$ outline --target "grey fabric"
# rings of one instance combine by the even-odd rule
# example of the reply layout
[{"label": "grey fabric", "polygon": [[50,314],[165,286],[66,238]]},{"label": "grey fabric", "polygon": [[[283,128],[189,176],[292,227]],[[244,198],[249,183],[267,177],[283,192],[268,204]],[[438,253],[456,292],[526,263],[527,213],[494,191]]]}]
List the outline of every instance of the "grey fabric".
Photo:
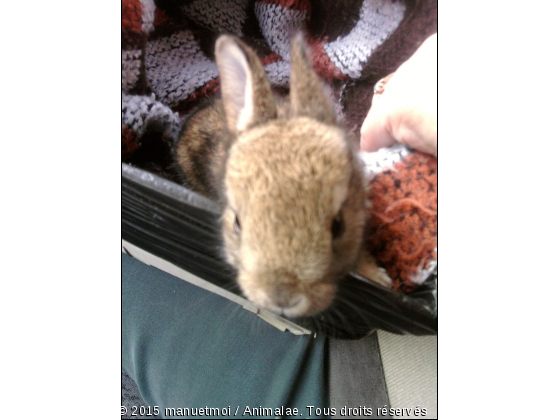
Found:
[{"label": "grey fabric", "polygon": [[121,374],[121,419],[161,419],[161,416],[157,415],[148,416],[139,414],[139,407],[147,407],[147,405],[140,395],[137,387],[133,380],[123,371]]},{"label": "grey fabric", "polygon": [[[329,383],[331,407],[336,408],[337,412],[331,418],[392,418],[389,416],[377,416],[377,410],[385,405],[390,408],[389,401],[376,333],[357,341],[329,339]],[[351,415],[351,411],[341,412],[344,407],[353,409],[366,408],[371,409],[371,415],[366,411],[362,409],[362,415]]]},{"label": "grey fabric", "polygon": [[[388,393],[393,408],[413,409],[420,408],[426,413],[425,418],[437,418],[437,336],[421,337],[395,335],[384,331],[379,331],[378,338],[381,356],[383,363]],[[415,418],[414,413],[406,412],[398,418]]]},{"label": "grey fabric", "polygon": [[[331,408],[337,408],[337,415],[331,418],[341,418],[340,409],[344,407],[371,407],[374,413],[372,416],[363,417],[350,415],[346,415],[345,418],[385,418],[377,415],[377,408],[381,408],[386,404],[390,407],[383,369],[380,358],[377,336],[374,334],[359,341],[353,341],[330,339],[328,348],[329,352],[329,389]],[[126,373],[122,371],[122,406],[126,407],[127,413],[121,418],[126,419],[139,418],[137,419],[162,418],[159,416],[131,416],[131,411],[134,407],[147,406],[140,396],[136,385]]]}]

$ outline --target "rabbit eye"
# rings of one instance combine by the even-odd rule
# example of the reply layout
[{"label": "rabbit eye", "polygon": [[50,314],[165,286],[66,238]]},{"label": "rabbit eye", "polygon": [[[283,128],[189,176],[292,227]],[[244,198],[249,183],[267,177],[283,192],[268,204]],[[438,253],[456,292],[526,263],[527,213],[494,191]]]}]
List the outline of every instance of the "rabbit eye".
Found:
[{"label": "rabbit eye", "polygon": [[338,238],[343,234],[344,230],[344,221],[342,215],[342,211],[338,213],[338,214],[333,220],[331,228],[331,231],[333,239],[337,239]]},{"label": "rabbit eye", "polygon": [[241,226],[238,218],[236,214],[234,225],[234,227],[235,231],[239,234],[241,234]]}]

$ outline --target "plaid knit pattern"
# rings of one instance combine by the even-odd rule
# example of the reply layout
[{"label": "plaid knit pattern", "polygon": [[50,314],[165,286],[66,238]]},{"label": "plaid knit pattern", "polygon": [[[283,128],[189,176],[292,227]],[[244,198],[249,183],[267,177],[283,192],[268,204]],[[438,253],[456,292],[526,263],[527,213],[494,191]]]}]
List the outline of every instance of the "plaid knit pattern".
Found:
[{"label": "plaid knit pattern", "polygon": [[[215,40],[222,32],[238,35],[260,55],[268,79],[278,93],[285,94],[289,88],[290,56],[290,40],[297,31],[304,31],[311,51],[314,68],[331,88],[332,99],[341,120],[355,136],[369,109],[375,83],[398,68],[437,27],[437,0],[346,0],[342,2],[328,2],[316,0],[122,0],[122,160],[175,180],[173,172],[168,170],[169,159],[165,154],[179,130],[183,116],[219,91],[219,77],[213,54]],[[426,277],[435,260],[435,242],[412,241],[424,250],[414,264],[409,261],[414,252],[412,243],[405,240],[393,241],[394,237],[403,238],[401,230],[412,231],[424,224],[396,223],[397,212],[409,215],[414,219],[434,216],[422,210],[438,211],[422,200],[422,207],[413,208],[412,201],[397,205],[399,197],[379,196],[380,192],[399,179],[389,179],[391,174],[402,174],[416,167],[430,165],[409,151],[407,157],[394,162],[391,172],[380,172],[374,179],[370,193],[377,215],[372,215],[372,228],[379,243],[372,243],[372,250],[394,280],[396,289],[410,291]],[[387,152],[369,157],[369,163],[376,161],[383,167]],[[431,221],[428,228],[421,227],[422,235],[436,234]],[[409,192],[414,196],[418,185],[411,183]],[[405,251],[390,251],[393,242]],[[403,177],[401,186],[408,185]],[[157,149],[165,152],[153,153]]]}]

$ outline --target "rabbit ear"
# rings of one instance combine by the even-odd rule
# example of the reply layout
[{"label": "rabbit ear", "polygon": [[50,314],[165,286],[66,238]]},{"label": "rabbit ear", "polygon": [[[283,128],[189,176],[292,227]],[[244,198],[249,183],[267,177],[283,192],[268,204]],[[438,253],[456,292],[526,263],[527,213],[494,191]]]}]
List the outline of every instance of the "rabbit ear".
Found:
[{"label": "rabbit ear", "polygon": [[293,38],[291,48],[290,100],[291,110],[292,116],[297,117],[306,116],[327,124],[336,124],[336,115],[332,105],[325,92],[323,83],[315,72],[308,56],[306,43],[301,32]]},{"label": "rabbit ear", "polygon": [[231,132],[240,132],[255,124],[276,117],[277,110],[270,86],[266,79],[265,73],[257,55],[247,46],[236,37],[224,35],[219,37],[216,43],[216,59],[221,81],[221,94],[228,127]]}]

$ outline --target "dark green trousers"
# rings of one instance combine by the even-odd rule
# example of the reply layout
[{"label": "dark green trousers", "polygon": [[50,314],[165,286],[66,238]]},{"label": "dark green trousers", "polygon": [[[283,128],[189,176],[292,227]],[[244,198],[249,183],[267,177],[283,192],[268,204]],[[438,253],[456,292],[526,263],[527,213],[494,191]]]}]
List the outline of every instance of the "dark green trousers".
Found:
[{"label": "dark green trousers", "polygon": [[[137,384],[142,398],[151,407],[158,406],[159,416],[166,418],[184,417],[301,418],[316,418],[314,411],[310,414],[307,406],[328,407],[325,337],[297,336],[287,332],[282,332],[236,304],[123,254],[122,259],[122,368]],[[297,415],[286,415],[288,409],[298,409]]]}]

